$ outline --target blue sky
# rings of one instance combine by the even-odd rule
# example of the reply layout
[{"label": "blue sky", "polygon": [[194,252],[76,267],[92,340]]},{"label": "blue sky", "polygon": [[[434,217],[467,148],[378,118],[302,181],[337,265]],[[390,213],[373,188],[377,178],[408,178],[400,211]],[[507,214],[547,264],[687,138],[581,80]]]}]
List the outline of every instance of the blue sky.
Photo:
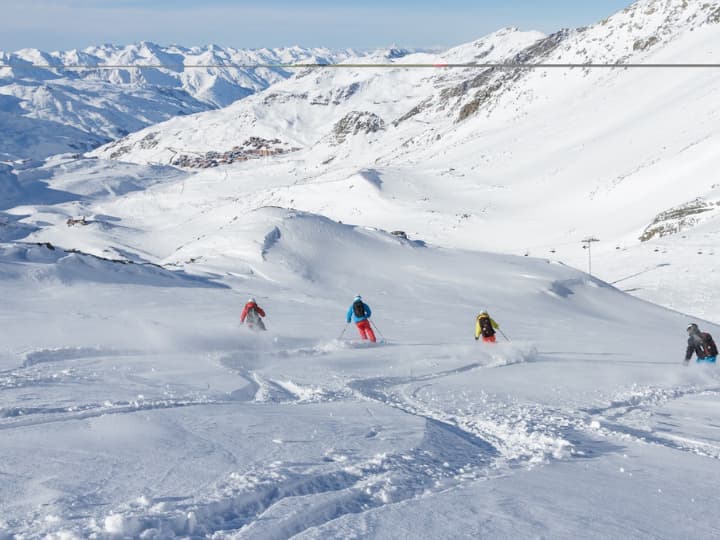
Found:
[{"label": "blue sky", "polygon": [[565,27],[576,27],[591,24],[627,6],[632,0],[361,0],[279,0],[0,0],[0,50],[10,51],[30,47],[46,50],[71,49],[106,43],[125,44],[144,40],[162,44],[201,45],[212,43],[226,46],[256,48],[294,45],[368,48],[396,44],[409,47],[451,46],[470,41],[503,27],[516,26],[523,30],[538,30],[549,33]]}]

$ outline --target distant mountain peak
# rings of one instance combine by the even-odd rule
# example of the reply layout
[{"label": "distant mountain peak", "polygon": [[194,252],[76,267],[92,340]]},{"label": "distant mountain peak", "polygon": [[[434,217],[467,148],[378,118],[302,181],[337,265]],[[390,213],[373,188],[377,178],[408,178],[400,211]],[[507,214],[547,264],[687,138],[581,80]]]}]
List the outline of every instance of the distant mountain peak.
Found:
[{"label": "distant mountain peak", "polygon": [[[0,52],[1,61],[14,67],[0,71],[4,94],[16,100],[0,103],[6,114],[0,117],[0,131],[7,133],[23,132],[23,136],[10,140],[3,150],[8,156],[42,158],[52,154],[90,149],[146,127],[172,118],[223,107],[288,78],[292,73],[281,69],[262,70],[230,68],[224,69],[196,67],[219,64],[242,65],[269,65],[305,62],[333,63],[347,58],[350,54],[326,49],[307,49],[299,47],[257,50],[225,48],[215,44],[200,47],[162,46],[148,40],[122,46],[109,44],[49,53],[35,49],[25,49],[12,53]],[[88,70],[64,69],[64,66],[88,66]],[[154,66],[143,70],[133,69],[133,65]],[[113,68],[92,69],[103,66],[128,66]]]},{"label": "distant mountain peak", "polygon": [[413,52],[411,50],[400,47],[396,44],[392,44],[385,52],[385,57],[388,59],[396,59],[404,57]]}]

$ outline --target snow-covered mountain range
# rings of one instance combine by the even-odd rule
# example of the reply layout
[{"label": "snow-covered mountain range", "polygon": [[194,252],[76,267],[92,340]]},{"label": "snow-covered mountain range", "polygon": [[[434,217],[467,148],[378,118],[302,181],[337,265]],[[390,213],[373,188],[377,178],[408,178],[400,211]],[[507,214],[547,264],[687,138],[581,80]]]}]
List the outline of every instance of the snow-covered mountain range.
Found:
[{"label": "snow-covered mountain range", "polygon": [[[720,338],[717,267],[720,199],[716,148],[720,142],[720,72],[715,68],[517,68],[525,63],[719,64],[720,1],[641,0],[594,26],[548,35],[509,28],[438,54],[378,50],[361,57],[306,52],[314,58],[334,58],[348,66],[294,70],[247,82],[239,72],[227,73],[244,97],[190,82],[194,71],[48,72],[49,91],[17,71],[0,86],[3,128],[0,165],[0,456],[0,538],[97,539],[231,538],[714,538],[720,536],[720,519],[712,509],[720,480],[720,375],[714,365],[683,364],[689,322]],[[379,344],[362,343],[345,316],[357,292],[370,304]],[[250,296],[266,310],[267,333],[253,333],[236,320]],[[476,314],[486,308],[500,325],[495,345],[474,340]],[[37,102],[4,92],[51,92],[48,117],[38,116]],[[173,114],[178,103],[198,103],[196,114]],[[125,115],[96,118],[86,103]],[[159,54],[114,61],[175,61]],[[107,126],[139,131],[117,139]],[[76,150],[116,138],[84,156]],[[78,99],[57,98],[58,83]],[[71,149],[38,162],[16,156],[41,156]],[[441,67],[476,62],[498,67]],[[28,52],[27,62],[51,62]]]},{"label": "snow-covered mountain range", "polygon": [[85,151],[171,117],[190,114],[225,106],[290,76],[290,71],[278,68],[231,68],[222,66],[284,65],[298,63],[329,63],[348,57],[352,52],[299,48],[244,50],[213,45],[201,47],[160,46],[149,41],[126,46],[106,45],[79,50],[48,52],[26,49],[10,53],[0,51],[0,64],[7,67],[0,68],[0,125],[2,133],[0,158],[43,158],[55,153]]},{"label": "snow-covered mountain range", "polygon": [[[591,27],[550,35],[506,29],[437,55],[413,54],[392,58],[379,52],[364,59],[365,63],[393,63],[394,68],[309,69],[224,109],[172,120],[140,131],[95,151],[97,157],[208,170],[202,177],[219,179],[214,196],[232,197],[236,186],[258,185],[246,204],[284,206],[320,213],[341,221],[401,230],[438,245],[546,256],[586,269],[588,260],[581,241],[592,235],[603,241],[591,249],[596,253],[595,272],[653,301],[658,291],[675,284],[677,272],[705,266],[714,249],[720,193],[714,173],[720,109],[720,72],[713,68],[563,68],[511,69],[506,63],[714,64],[720,56],[720,3],[642,0]],[[500,63],[498,68],[403,68],[403,64]],[[677,308],[692,309],[699,297],[689,287],[678,295]],[[719,283],[711,271],[698,276],[710,289]],[[672,250],[680,268],[663,259]]]}]

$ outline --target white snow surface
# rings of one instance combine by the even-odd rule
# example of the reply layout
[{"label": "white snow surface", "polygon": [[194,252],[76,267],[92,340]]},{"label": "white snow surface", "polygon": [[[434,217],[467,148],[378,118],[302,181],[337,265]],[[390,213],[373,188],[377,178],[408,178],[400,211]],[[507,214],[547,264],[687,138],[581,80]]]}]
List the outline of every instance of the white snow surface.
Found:
[{"label": "white snow surface", "polygon": [[[620,537],[712,537],[720,533],[720,520],[708,510],[720,479],[720,435],[715,421],[720,403],[720,376],[714,367],[681,364],[688,316],[650,304],[563,264],[546,259],[445,248],[298,210],[252,204],[256,184],[235,185],[233,198],[222,192],[229,179],[165,168],[56,157],[40,170],[25,171],[16,184],[22,204],[4,210],[8,223],[33,231],[0,244],[3,343],[0,349],[0,429],[2,433],[2,530],[5,537],[92,538],[295,538]],[[353,296],[359,291],[371,306],[380,344],[363,343],[344,319]],[[508,339],[490,346],[473,340],[474,318],[481,306],[489,309]],[[250,295],[267,311],[268,333],[255,334],[238,324],[238,313]],[[87,224],[65,225],[65,219],[81,215]],[[704,328],[718,335],[719,327],[699,321]]]},{"label": "white snow surface", "polygon": [[[647,70],[426,71],[401,68],[402,63],[489,61],[710,61],[717,56],[719,3],[643,0],[596,26],[549,37],[507,29],[439,55],[372,53],[367,62],[398,62],[398,69],[307,70],[223,109],[171,120],[84,157],[64,153],[40,162],[0,162],[0,456],[0,538],[99,539],[138,538],[717,538],[720,520],[713,508],[720,476],[720,374],[715,366],[682,363],[689,321],[720,338],[714,257],[718,227],[715,169],[719,83],[717,70]],[[201,168],[172,166],[175,156],[229,151],[254,136],[292,150]],[[358,292],[371,307],[379,344],[364,342],[344,317]],[[250,296],[266,310],[268,332],[254,333],[238,323],[239,313]],[[503,331],[495,345],[473,340],[475,316],[484,307]],[[593,277],[583,271],[588,258],[579,241],[592,234],[602,240],[592,245]],[[639,238],[651,225],[660,231],[645,242]],[[108,158],[121,148],[123,162]]]},{"label": "white snow surface", "polygon": [[[720,402],[720,376],[713,367],[682,366],[684,315],[649,304],[566,266],[541,259],[444,249],[400,239],[382,231],[344,224],[301,211],[267,208],[254,211],[252,220],[238,219],[226,236],[237,241],[215,245],[219,254],[200,262],[206,273],[187,274],[148,264],[121,262],[25,242],[5,243],[0,251],[4,338],[0,356],[0,416],[3,531],[19,537],[123,538],[531,537],[639,537],[716,536],[720,522],[708,508],[720,477],[720,434],[714,422]],[[345,310],[358,290],[371,306],[381,344],[363,343],[345,323]],[[479,305],[488,306],[510,340],[489,346],[472,340],[474,318]],[[238,311],[251,294],[267,312],[268,333],[254,334],[237,324]],[[676,520],[677,511],[692,519]]]}]

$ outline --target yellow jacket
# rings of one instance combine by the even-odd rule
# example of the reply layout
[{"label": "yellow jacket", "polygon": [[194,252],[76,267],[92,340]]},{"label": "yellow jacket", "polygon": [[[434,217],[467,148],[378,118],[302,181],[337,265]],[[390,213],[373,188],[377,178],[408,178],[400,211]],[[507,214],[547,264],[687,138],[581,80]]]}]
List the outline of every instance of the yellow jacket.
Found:
[{"label": "yellow jacket", "polygon": [[494,320],[487,314],[481,314],[476,317],[475,338],[478,339],[481,334],[481,327],[480,322],[481,318],[488,318],[491,324],[494,329],[499,329],[499,324]]}]

